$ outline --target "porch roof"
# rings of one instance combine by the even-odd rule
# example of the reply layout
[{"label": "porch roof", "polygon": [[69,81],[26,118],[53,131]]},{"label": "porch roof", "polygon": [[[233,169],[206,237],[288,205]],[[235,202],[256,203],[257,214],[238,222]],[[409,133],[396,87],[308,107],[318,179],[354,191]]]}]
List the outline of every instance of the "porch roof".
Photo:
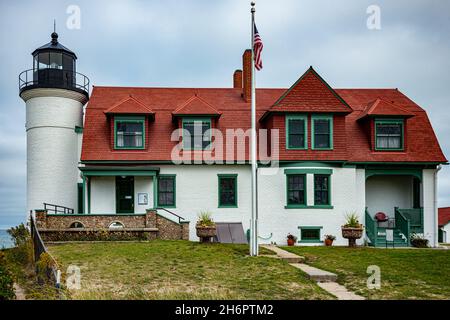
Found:
[{"label": "porch roof", "polygon": [[160,169],[158,167],[146,166],[80,166],[79,169],[83,174],[85,176],[120,176],[124,175],[129,176],[155,176],[159,173]]}]

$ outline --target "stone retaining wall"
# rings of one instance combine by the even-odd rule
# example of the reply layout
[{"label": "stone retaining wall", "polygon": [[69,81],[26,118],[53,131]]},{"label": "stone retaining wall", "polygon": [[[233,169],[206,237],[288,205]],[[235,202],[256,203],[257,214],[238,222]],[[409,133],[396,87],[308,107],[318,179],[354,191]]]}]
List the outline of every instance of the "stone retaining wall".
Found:
[{"label": "stone retaining wall", "polygon": [[[44,241],[88,241],[149,240],[157,239],[174,240],[189,240],[189,222],[178,223],[173,221],[158,214],[157,210],[151,209],[145,214],[110,214],[106,215],[92,214],[50,214],[45,210],[36,210],[35,213],[37,227]],[[115,228],[111,230],[110,225],[115,222],[121,223],[124,227],[120,229]],[[79,223],[84,226],[81,228],[73,228],[73,223]]]}]

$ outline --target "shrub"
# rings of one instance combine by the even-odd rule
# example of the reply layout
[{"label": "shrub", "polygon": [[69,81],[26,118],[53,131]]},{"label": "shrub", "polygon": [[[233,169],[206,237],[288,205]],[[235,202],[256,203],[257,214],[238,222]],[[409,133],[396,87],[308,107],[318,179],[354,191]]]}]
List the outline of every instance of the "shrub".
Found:
[{"label": "shrub", "polygon": [[11,274],[8,270],[7,271],[5,258],[3,252],[0,251],[0,301],[3,300],[11,300],[15,298],[15,295],[13,285],[14,282]]},{"label": "shrub", "polygon": [[428,248],[428,244],[429,240],[421,236],[416,234],[412,234],[410,238],[411,245],[414,247],[421,248]]},{"label": "shrub", "polygon": [[16,227],[12,227],[9,229],[7,231],[16,246],[20,246],[27,243],[30,238],[30,233],[29,231],[23,223],[22,223]]},{"label": "shrub", "polygon": [[197,225],[204,227],[210,227],[216,225],[211,217],[211,213],[207,211],[203,211],[205,212],[200,212],[200,215],[199,213],[198,217]]}]

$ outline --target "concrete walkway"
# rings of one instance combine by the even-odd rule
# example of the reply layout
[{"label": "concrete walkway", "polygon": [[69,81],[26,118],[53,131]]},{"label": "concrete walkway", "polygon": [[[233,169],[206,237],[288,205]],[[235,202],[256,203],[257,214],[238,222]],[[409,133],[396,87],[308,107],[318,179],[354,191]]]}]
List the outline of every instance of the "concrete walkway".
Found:
[{"label": "concrete walkway", "polygon": [[17,283],[13,283],[15,284],[13,285],[16,297],[15,301],[16,300],[26,300],[26,296],[24,291]]},{"label": "concrete walkway", "polygon": [[305,260],[305,258],[292,253],[282,249],[274,245],[260,245],[263,247],[276,253],[277,257],[286,261],[292,266],[301,270],[307,275],[309,279],[316,281],[319,286],[326,291],[333,295],[339,300],[364,300],[365,298],[347,290],[345,287],[337,283],[337,275],[333,273],[313,267],[303,263]]}]

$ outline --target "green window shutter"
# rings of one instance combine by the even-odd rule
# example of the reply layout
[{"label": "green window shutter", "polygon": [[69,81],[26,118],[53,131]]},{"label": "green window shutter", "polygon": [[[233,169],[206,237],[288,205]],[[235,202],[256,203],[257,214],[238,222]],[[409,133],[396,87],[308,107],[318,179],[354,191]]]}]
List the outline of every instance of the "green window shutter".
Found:
[{"label": "green window shutter", "polygon": [[314,205],[331,205],[331,192],[330,175],[319,174],[315,174],[314,177]]},{"label": "green window shutter", "polygon": [[145,117],[115,117],[114,122],[114,149],[145,149]]},{"label": "green window shutter", "polygon": [[292,115],[290,116],[286,116],[286,149],[307,149],[307,116],[300,116]]},{"label": "green window shutter", "polygon": [[211,118],[183,118],[182,122],[183,134],[183,149],[188,150],[206,150],[210,148],[211,140],[211,135],[210,131],[211,127]]},{"label": "green window shutter", "polygon": [[312,115],[311,121],[312,123],[311,128],[312,126],[312,149],[319,150],[329,150],[333,149],[333,115]]},{"label": "green window shutter", "polygon": [[375,119],[375,149],[377,150],[400,151],[404,149],[404,123],[402,119],[398,120],[390,119]]},{"label": "green window shutter", "polygon": [[293,174],[291,175],[286,175],[286,181],[287,187],[286,185],[287,199],[287,206],[306,206],[306,174]]},{"label": "green window shutter", "polygon": [[174,208],[176,205],[176,175],[159,175],[157,179],[158,186],[157,187],[157,206],[162,207],[170,207]]},{"label": "green window shutter", "polygon": [[219,192],[218,199],[218,204],[219,208],[222,207],[238,207],[237,196],[237,175],[233,174],[233,175],[224,174],[224,175],[218,174],[218,188]]}]

